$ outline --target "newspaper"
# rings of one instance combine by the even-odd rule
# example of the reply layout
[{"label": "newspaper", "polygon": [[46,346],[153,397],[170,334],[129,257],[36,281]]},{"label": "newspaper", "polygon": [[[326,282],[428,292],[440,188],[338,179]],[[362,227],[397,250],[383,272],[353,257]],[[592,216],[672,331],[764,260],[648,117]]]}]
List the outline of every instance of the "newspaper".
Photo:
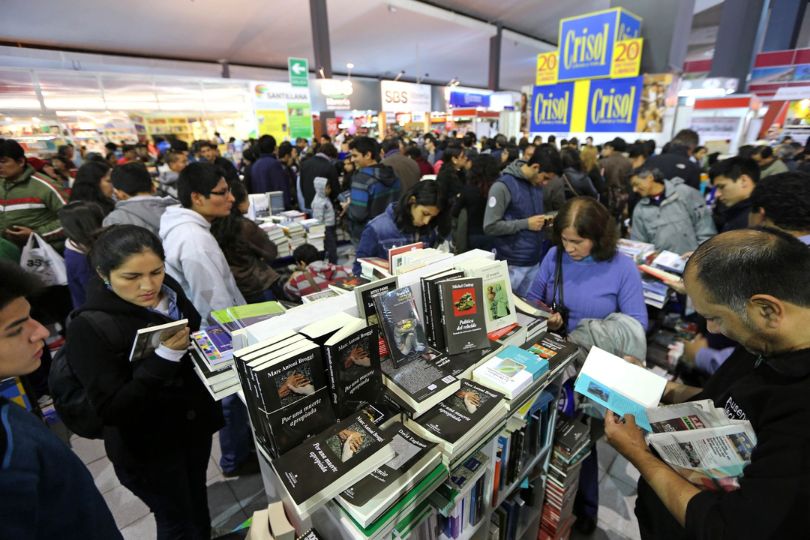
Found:
[{"label": "newspaper", "polygon": [[750,463],[752,451],[756,445],[756,436],[749,421],[729,420],[722,409],[716,408],[709,400],[648,409],[647,413],[653,432],[645,438],[664,461],[691,483],[707,489],[730,491],[737,489],[745,467]]}]

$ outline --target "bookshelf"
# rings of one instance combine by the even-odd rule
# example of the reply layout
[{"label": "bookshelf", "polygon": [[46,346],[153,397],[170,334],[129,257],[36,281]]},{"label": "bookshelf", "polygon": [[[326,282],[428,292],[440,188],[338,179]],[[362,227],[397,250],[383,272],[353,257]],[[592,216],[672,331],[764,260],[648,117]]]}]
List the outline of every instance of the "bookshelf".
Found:
[{"label": "bookshelf", "polygon": [[[574,358],[569,358],[544,378],[537,381],[504,409],[503,416],[467,450],[447,464],[447,470],[452,471],[479,451],[488,458],[484,466],[484,482],[480,517],[474,525],[465,525],[461,533],[454,538],[439,536],[441,540],[480,540],[487,537],[491,517],[500,504],[517,493],[526,478],[541,479],[535,485],[536,495],[532,497],[541,507],[545,488],[545,475],[550,459],[556,419],[556,406],[566,369]],[[430,492],[410,493],[411,497],[406,507],[390,522],[374,531],[360,530],[333,500],[307,516],[298,516],[292,520],[298,529],[316,528],[321,536],[327,540],[364,540],[416,538],[426,519],[438,519],[439,512],[428,499]],[[547,428],[536,455],[530,455],[512,482],[498,490],[495,502],[494,478],[499,435],[505,430],[511,418],[528,416],[530,405],[549,389],[554,398],[548,405]],[[314,321],[342,312],[357,316],[354,294],[347,294],[330,298],[311,304],[305,304],[277,317],[256,324],[234,333],[234,348],[245,347],[273,337],[287,330],[297,330]],[[475,250],[399,276],[399,285],[412,287],[417,303],[421,305],[420,278],[452,267],[466,259],[480,257],[493,258],[491,253]],[[515,539],[528,540],[536,535],[540,520],[540,509],[530,504],[526,504],[535,514],[522,512]],[[279,480],[261,446],[256,445],[263,457],[261,471],[269,502],[279,500]],[[464,497],[459,495],[453,498],[453,505]],[[442,482],[436,482],[431,492]]]}]

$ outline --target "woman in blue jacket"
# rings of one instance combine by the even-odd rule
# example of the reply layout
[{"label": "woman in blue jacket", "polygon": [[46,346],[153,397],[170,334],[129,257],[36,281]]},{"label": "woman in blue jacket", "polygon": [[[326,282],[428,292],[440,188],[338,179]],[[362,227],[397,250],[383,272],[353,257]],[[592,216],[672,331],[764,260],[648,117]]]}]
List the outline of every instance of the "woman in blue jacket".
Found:
[{"label": "woman in blue jacket", "polygon": [[434,180],[425,180],[416,184],[403,194],[398,203],[391,203],[383,213],[371,220],[363,230],[357,250],[353,271],[355,275],[361,274],[360,258],[371,257],[388,258],[388,249],[421,241],[425,247],[434,247],[437,243],[441,233],[446,234],[446,222],[449,215],[447,200],[443,191]]}]

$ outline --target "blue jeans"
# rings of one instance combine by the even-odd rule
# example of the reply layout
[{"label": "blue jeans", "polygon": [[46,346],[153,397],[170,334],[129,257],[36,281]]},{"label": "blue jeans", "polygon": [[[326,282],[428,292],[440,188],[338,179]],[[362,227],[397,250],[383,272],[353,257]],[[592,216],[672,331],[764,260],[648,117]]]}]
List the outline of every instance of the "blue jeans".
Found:
[{"label": "blue jeans", "polygon": [[221,451],[220,468],[227,473],[233,472],[247,458],[253,444],[248,415],[246,408],[237,395],[232,395],[222,399],[221,404],[226,425],[219,431],[219,440]]},{"label": "blue jeans", "polygon": [[538,271],[539,271],[539,263],[531,266],[519,266],[509,265],[508,269],[512,290],[514,294],[522,298],[526,297]]}]

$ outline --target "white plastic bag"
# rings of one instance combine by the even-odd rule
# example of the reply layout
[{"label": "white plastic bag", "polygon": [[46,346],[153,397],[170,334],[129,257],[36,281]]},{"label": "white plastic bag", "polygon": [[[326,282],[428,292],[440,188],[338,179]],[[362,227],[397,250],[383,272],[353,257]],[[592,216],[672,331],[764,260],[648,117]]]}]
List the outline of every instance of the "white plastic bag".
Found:
[{"label": "white plastic bag", "polygon": [[42,239],[39,235],[32,233],[22,251],[20,263],[23,268],[27,271],[36,274],[45,286],[67,285],[67,274],[64,260],[55,249]]}]

